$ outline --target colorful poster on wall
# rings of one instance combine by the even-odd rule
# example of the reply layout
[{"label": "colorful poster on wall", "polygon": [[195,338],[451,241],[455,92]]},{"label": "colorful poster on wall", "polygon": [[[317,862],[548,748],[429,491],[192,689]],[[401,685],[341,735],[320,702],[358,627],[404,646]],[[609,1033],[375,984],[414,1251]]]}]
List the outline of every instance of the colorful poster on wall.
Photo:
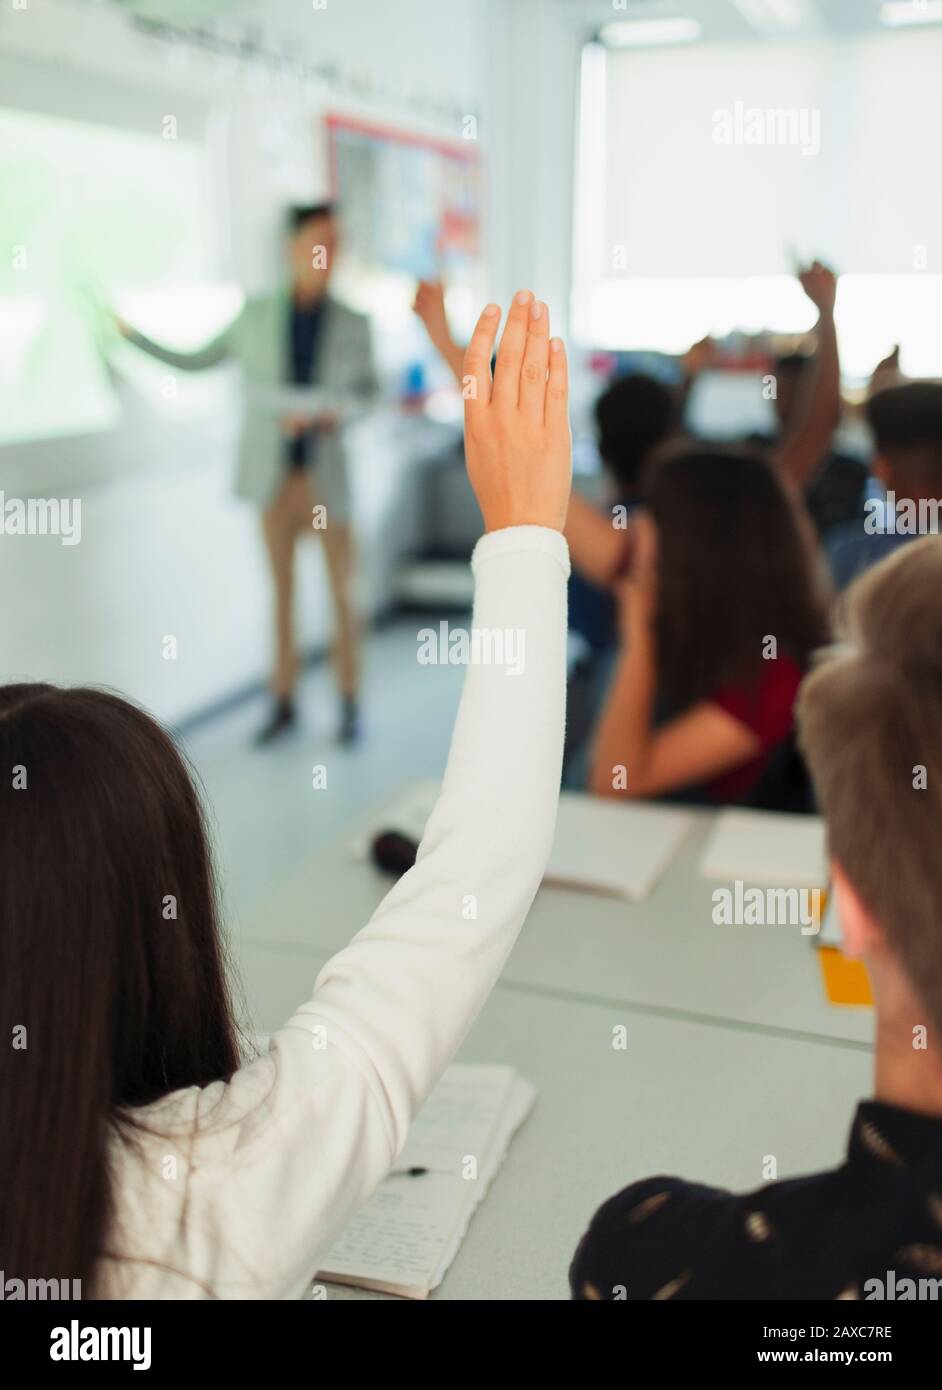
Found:
[{"label": "colorful poster on wall", "polygon": [[398,131],[333,114],[327,118],[333,190],[342,207],[345,258],[351,275],[372,276],[392,273],[413,278],[440,278],[450,285],[471,281],[481,255],[481,169],[477,149],[472,143],[452,142]]}]

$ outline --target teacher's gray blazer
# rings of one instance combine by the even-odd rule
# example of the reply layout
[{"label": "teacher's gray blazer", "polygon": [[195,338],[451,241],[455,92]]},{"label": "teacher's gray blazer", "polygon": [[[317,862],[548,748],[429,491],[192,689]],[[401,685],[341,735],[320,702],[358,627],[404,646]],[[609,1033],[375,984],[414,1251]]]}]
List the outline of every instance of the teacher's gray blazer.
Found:
[{"label": "teacher's gray blazer", "polygon": [[[247,300],[238,318],[212,342],[194,354],[170,351],[133,330],[127,339],[153,357],[182,370],[202,370],[232,358],[241,367],[245,397],[242,433],[239,443],[235,492],[264,508],[271,502],[287,469],[279,412],[265,404],[265,392],[289,385],[288,367],[291,298],[288,290]],[[368,320],[328,295],[312,384],[325,392],[325,407],[338,412],[341,422],[337,430],[320,435],[311,474],[320,500],[326,504],[329,521],[344,521],[350,516],[345,425],[368,409],[378,392]]]}]

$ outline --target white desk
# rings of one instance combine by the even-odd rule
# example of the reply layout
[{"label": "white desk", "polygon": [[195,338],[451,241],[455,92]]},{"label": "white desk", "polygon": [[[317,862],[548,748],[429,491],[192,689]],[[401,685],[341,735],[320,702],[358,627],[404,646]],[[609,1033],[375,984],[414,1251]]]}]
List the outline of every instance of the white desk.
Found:
[{"label": "white desk", "polygon": [[[697,867],[715,812],[695,812],[696,826],[648,900],[635,905],[596,895],[543,887],[502,978],[505,982],[562,999],[628,1007],[636,1014],[733,1021],[772,1036],[785,1033],[867,1046],[873,1042],[873,1011],[834,1007],[826,1000],[813,937],[802,937],[798,928],[717,926],[712,921],[712,892],[719,884],[700,876]],[[355,825],[316,855],[273,896],[264,911],[242,921],[238,935],[247,943],[289,945],[328,952],[343,946],[368,919],[392,881],[349,855]]]},{"label": "white desk", "polygon": [[[865,1051],[844,1045],[762,1035],[736,1026],[637,1015],[602,1004],[562,1001],[501,984],[496,988],[460,1053],[461,1061],[512,1063],[537,1086],[536,1106],[517,1136],[436,1297],[457,1300],[551,1300],[568,1298],[567,1268],[577,1242],[599,1203],[632,1180],[667,1173],[746,1191],[761,1186],[764,1157],[774,1155],[782,1178],[840,1162],[855,1102],[869,1087],[870,1059]],[[322,959],[310,952],[243,946],[240,961],[256,1023],[266,1031],[282,1023],[309,992]],[[328,1299],[371,1299],[383,1296],[329,1285]],[[612,1049],[612,1028],[621,1023],[627,1028],[627,1051]]]}]

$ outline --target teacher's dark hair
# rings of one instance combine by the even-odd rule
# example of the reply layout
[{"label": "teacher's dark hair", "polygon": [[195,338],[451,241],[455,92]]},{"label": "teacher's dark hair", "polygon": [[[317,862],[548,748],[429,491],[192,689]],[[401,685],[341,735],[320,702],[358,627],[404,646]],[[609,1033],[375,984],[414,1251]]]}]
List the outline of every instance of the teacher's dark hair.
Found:
[{"label": "teacher's dark hair", "polygon": [[37,684],[0,686],[0,1250],[0,1265],[8,1277],[83,1279],[85,1296],[93,1292],[96,1262],[107,1250],[113,1211],[109,1157],[134,1129],[133,1109],[174,1091],[230,1078],[240,1060],[228,990],[213,867],[200,799],[183,758],[166,731],[139,709],[110,693]]},{"label": "teacher's dark hair", "polygon": [[287,225],[289,234],[295,234],[307,221],[325,218],[333,220],[337,218],[337,205],[332,202],[325,201],[319,203],[299,205],[295,205],[289,208],[287,214]]}]

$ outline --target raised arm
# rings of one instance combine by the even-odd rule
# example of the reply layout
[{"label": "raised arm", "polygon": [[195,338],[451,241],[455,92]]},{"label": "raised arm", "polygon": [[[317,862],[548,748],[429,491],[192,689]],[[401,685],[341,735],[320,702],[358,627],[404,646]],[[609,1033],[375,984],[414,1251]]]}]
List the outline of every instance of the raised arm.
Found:
[{"label": "raised arm", "polygon": [[[491,656],[469,664],[440,797],[429,820],[415,865],[388,894],[367,926],[320,970],[313,996],[273,1038],[271,1052],[234,1077],[227,1100],[237,1109],[237,1145],[258,1145],[259,1164],[278,1161],[279,1186],[269,1193],[253,1171],[217,1204],[223,1245],[234,1238],[223,1227],[229,1206],[247,1205],[253,1216],[223,1274],[216,1265],[215,1286],[244,1289],[248,1267],[258,1293],[268,1297],[302,1289],[333,1236],[380,1181],[404,1142],[413,1116],[458,1047],[502,969],[540,883],[554,833],[564,726],[567,550],[561,531],[568,501],[571,462],[565,353],[559,340],[550,341],[547,309],[526,293],[513,301],[492,381],[489,366],[500,316],[495,306],[484,311],[473,336],[463,369],[473,384],[466,401],[466,461],[487,529],[471,560],[476,582],[473,630],[489,640]],[[503,662],[492,654],[503,643]]]},{"label": "raised arm", "polygon": [[795,426],[776,452],[775,463],[785,479],[801,492],[810,485],[828,449],[840,416],[840,366],[834,315],[837,281],[833,271],[816,261],[798,277],[803,289],[818,310],[817,349],[804,400],[800,406]]},{"label": "raised arm", "polygon": [[444,300],[444,287],[440,281],[418,281],[413,309],[422,322],[432,344],[451,371],[459,386],[463,385],[465,350],[453,337],[448,323]]}]

